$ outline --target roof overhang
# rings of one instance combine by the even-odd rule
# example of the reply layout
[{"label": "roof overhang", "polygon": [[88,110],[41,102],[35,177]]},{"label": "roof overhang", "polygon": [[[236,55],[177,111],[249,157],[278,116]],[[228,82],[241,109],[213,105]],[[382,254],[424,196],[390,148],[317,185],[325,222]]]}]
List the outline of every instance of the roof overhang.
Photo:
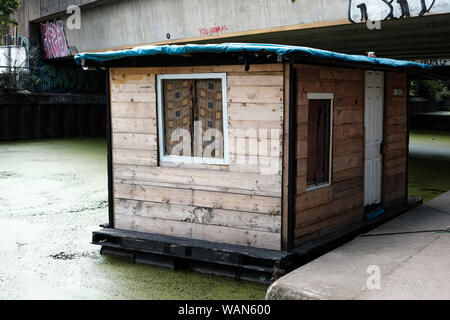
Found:
[{"label": "roof overhang", "polygon": [[242,64],[245,70],[249,70],[251,64],[290,62],[352,68],[411,73],[433,78],[433,66],[416,62],[382,58],[375,58],[359,55],[353,55],[306,47],[269,44],[225,43],[221,44],[196,44],[176,45],[146,46],[123,50],[102,52],[89,52],[78,54],[74,58],[76,63],[84,67],[140,67],[163,66],[210,65]]}]

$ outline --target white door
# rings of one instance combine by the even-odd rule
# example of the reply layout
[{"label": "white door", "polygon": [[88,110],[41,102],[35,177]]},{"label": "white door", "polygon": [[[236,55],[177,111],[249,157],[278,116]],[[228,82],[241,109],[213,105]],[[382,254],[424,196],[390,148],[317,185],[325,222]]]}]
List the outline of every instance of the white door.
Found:
[{"label": "white door", "polygon": [[365,176],[364,191],[365,195],[364,200],[366,206],[382,202],[381,201],[382,167],[382,159],[381,148],[383,140],[383,120],[384,98],[384,73],[376,71],[367,71],[365,83],[365,110],[364,114],[365,130]]}]

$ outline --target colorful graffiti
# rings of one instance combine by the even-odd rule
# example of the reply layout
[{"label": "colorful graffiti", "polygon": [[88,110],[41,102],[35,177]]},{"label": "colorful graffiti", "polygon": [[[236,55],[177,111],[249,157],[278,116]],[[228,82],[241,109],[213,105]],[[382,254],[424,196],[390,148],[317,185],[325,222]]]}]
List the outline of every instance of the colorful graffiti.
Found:
[{"label": "colorful graffiti", "polygon": [[61,19],[53,22],[47,21],[46,23],[40,24],[43,51],[44,55],[44,59],[50,59],[64,57],[71,55],[67,42],[64,29],[64,25]]},{"label": "colorful graffiti", "polygon": [[[419,16],[423,16],[429,12],[436,4],[441,5],[441,0],[349,0],[349,8],[348,17],[350,22],[355,23],[366,21],[379,21],[391,19],[396,19],[409,18]],[[448,0],[444,0],[444,2],[448,2]]]}]

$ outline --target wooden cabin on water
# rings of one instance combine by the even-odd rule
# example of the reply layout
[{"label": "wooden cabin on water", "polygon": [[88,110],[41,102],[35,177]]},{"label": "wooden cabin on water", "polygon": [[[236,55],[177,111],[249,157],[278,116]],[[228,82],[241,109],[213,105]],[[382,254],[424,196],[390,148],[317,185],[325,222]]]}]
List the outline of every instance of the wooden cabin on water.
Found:
[{"label": "wooden cabin on water", "polygon": [[93,233],[93,243],[102,245],[102,252],[129,256],[135,261],[174,266],[187,266],[193,270],[217,272],[245,279],[256,272],[260,280],[269,282],[273,274],[288,270],[296,254],[306,253],[319,246],[359,230],[371,223],[407,209],[408,101],[407,73],[426,72],[428,66],[410,62],[350,55],[300,47],[258,44],[221,44],[215,45],[153,46],[102,53],[86,53],[75,56],[77,63],[87,66],[107,68],[110,99],[108,119],[109,222],[104,229]]}]

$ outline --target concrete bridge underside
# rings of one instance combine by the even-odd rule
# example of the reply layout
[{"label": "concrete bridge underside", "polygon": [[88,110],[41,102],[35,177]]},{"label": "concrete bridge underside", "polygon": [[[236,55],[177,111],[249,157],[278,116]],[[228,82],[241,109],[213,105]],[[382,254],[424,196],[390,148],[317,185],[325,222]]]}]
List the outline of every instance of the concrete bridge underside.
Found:
[{"label": "concrete bridge underside", "polygon": [[[275,43],[307,46],[340,52],[355,54],[364,54],[369,51],[374,51],[377,56],[404,59],[435,59],[450,58],[450,14],[429,16],[406,20],[398,20],[382,21],[380,30],[370,30],[364,23],[293,30],[244,35],[235,37],[221,38],[220,41]],[[216,42],[216,40],[211,40],[202,42]]]},{"label": "concrete bridge underside", "polygon": [[[66,20],[68,15],[65,11],[69,4],[81,5],[81,29],[69,30],[66,25],[65,31],[68,44],[73,52],[96,51],[133,47],[138,45],[153,44],[241,42],[256,42],[286,44],[308,46],[347,53],[364,54],[368,51],[374,51],[377,56],[405,59],[450,59],[450,0],[423,0],[393,1],[371,0],[296,0],[293,4],[292,0],[228,0],[129,0],[125,1],[113,0],[23,0],[19,15],[20,28],[27,36],[30,25],[57,19]],[[382,13],[381,29],[370,29],[364,21],[364,16],[371,18],[379,9]],[[406,17],[399,4],[408,3],[408,11]],[[427,5],[427,12],[420,9],[423,4]],[[390,2],[391,10],[386,3]],[[390,10],[390,17],[386,17]]]}]

